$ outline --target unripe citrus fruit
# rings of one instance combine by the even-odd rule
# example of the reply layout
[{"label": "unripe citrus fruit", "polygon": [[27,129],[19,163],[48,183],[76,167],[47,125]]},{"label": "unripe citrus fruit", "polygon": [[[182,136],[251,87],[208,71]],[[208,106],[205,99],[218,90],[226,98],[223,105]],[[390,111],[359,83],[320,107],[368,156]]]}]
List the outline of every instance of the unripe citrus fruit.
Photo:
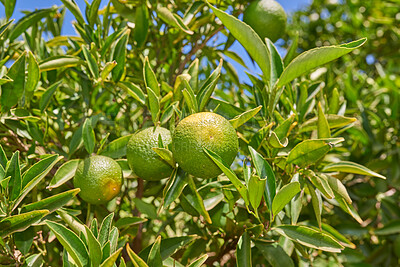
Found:
[{"label": "unripe citrus fruit", "polygon": [[92,204],[102,204],[108,202],[119,194],[123,181],[122,169],[116,161],[108,157],[97,155],[96,156],[92,156],[80,162],[77,168],[73,181],[74,186],[81,189],[79,196],[85,201]]},{"label": "unripe citrus fruit", "polygon": [[256,0],[249,5],[244,12],[243,17],[243,21],[252,27],[253,29],[263,40],[267,37],[273,42],[276,42],[285,33],[287,17],[284,10],[280,4],[274,0]]},{"label": "unripe citrus fruit", "polygon": [[201,112],[189,116],[180,121],[175,130],[173,137],[172,145],[174,157],[182,169],[192,175],[201,178],[212,178],[217,176],[223,172],[220,169],[209,157],[203,150],[204,147],[218,154],[226,164],[231,165],[238,151],[238,139],[235,130],[228,120],[218,114],[207,112]]},{"label": "unripe citrus fruit", "polygon": [[141,178],[147,180],[157,181],[170,176],[173,169],[168,163],[160,158],[160,156],[151,148],[159,147],[159,136],[161,136],[163,146],[168,146],[171,142],[171,135],[168,129],[161,127],[150,127],[139,132],[133,135],[130,139],[127,146],[127,157],[129,165],[135,174]]}]

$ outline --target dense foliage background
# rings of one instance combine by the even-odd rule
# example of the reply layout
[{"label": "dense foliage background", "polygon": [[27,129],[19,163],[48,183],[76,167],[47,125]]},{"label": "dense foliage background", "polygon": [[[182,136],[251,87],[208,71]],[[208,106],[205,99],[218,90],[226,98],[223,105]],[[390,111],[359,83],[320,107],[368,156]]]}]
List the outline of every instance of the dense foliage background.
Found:
[{"label": "dense foliage background", "polygon": [[[112,0],[103,7],[98,0],[91,1],[83,11],[71,0],[62,0],[63,5],[29,12],[18,21],[10,21],[16,1],[2,0],[6,16],[0,20],[0,82],[1,90],[0,145],[0,266],[55,266],[162,266],[309,266],[396,266],[400,264],[400,209],[399,205],[400,165],[399,117],[400,7],[397,1],[348,1],[314,0],[310,6],[289,16],[287,34],[275,46],[269,40],[263,41],[247,26],[224,12],[240,18],[248,1],[126,1]],[[135,131],[159,124],[173,131],[177,123],[187,115],[201,111],[213,111],[229,119],[236,129],[240,143],[240,153],[230,168],[208,153],[225,173],[216,178],[204,180],[186,174],[177,167],[170,178],[157,182],[143,181],[130,171],[126,159],[126,143]],[[106,205],[90,206],[79,198],[78,190],[73,188],[72,180],[78,161],[94,153],[115,158],[123,169],[125,181],[121,194]],[[61,36],[66,9],[74,13],[77,36]],[[230,47],[238,40],[255,61],[249,63],[247,54],[238,54]],[[163,159],[174,162],[168,150],[163,147],[160,152]]]}]

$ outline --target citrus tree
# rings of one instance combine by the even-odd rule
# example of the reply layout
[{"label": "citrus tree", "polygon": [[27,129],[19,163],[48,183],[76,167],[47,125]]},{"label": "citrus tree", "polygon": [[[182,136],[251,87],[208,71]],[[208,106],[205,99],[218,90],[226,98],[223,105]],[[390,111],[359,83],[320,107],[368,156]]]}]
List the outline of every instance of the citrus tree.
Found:
[{"label": "citrus tree", "polygon": [[[361,188],[385,184],[380,166],[356,156],[363,143],[374,144],[371,136],[362,136],[360,126],[373,120],[367,116],[358,116],[357,106],[347,105],[346,90],[336,76],[345,77],[350,84],[357,79],[342,68],[327,68],[329,62],[356,62],[365,60],[366,33],[315,45],[320,47],[306,47],[289,25],[288,35],[284,37],[286,16],[277,2],[265,0],[250,4],[246,1],[108,1],[103,7],[100,0],[89,1],[83,11],[73,0],[62,0],[63,5],[26,13],[19,21],[11,20],[16,0],[3,2],[6,16],[0,23],[1,148],[0,157],[0,264],[6,266],[235,266],[300,266],[309,264],[332,265],[373,262],[364,257],[365,243],[341,226],[348,224],[373,240],[377,234],[393,233],[398,227],[397,220],[383,226],[378,222],[370,225],[365,199],[353,191],[355,183]],[[73,13],[76,36],[61,35],[66,9]],[[283,36],[289,45],[285,57],[281,56],[273,42]],[[264,30],[253,23],[257,11],[266,16]],[[239,42],[249,55],[238,54],[230,48],[234,42]],[[233,66],[234,61],[248,70],[244,79]],[[391,192],[376,198],[393,201]],[[399,241],[390,236],[391,246],[398,246]],[[365,102],[355,94],[354,104]],[[397,264],[398,260],[392,257],[386,264]],[[269,20],[279,25],[268,28]],[[395,178],[395,174],[383,171],[388,177]],[[240,20],[244,12],[247,23]],[[261,72],[254,72],[255,63]],[[250,56],[253,62],[242,59]]]}]

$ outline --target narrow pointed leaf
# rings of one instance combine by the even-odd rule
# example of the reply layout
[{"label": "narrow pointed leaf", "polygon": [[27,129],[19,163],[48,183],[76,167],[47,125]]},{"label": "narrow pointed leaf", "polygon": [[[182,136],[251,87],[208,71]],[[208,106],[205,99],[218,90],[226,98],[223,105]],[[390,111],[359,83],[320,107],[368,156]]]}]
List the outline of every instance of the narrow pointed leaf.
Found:
[{"label": "narrow pointed leaf", "polygon": [[184,23],[182,20],[182,18],[177,15],[172,13],[169,8],[158,6],[156,10],[157,13],[160,18],[165,22],[170,25],[179,29],[188,34],[192,35],[193,33]]},{"label": "narrow pointed leaf", "polygon": [[19,232],[23,231],[33,224],[37,222],[49,213],[49,211],[47,210],[37,210],[25,213],[24,213],[17,215],[7,217],[1,220],[0,221],[0,237],[4,237],[15,232]]},{"label": "narrow pointed leaf", "polygon": [[329,164],[324,167],[323,171],[328,172],[341,172],[357,174],[376,177],[383,179],[386,179],[386,177],[375,172],[371,170],[366,167],[356,163],[347,161],[339,161],[341,162],[333,163]]},{"label": "narrow pointed leaf", "polygon": [[98,241],[95,236],[89,228],[85,225],[85,230],[84,234],[88,244],[89,256],[93,267],[94,266],[99,266],[101,263],[102,255],[102,251],[100,243]]},{"label": "narrow pointed leaf", "polygon": [[151,247],[147,261],[149,267],[158,267],[163,265],[161,256],[160,251],[161,236],[158,236],[152,247]]},{"label": "narrow pointed leaf", "polygon": [[33,203],[26,205],[25,204],[22,208],[22,212],[27,212],[35,210],[44,209],[49,210],[50,213],[60,208],[66,204],[75,196],[80,192],[80,191],[79,187],[75,189],[70,190],[52,196]]},{"label": "narrow pointed leaf", "polygon": [[310,165],[315,163],[327,154],[331,148],[330,143],[324,140],[314,139],[316,140],[306,140],[300,143],[293,148],[290,152],[287,159],[287,163],[291,163],[296,164],[302,167]]},{"label": "narrow pointed leaf", "polygon": [[155,74],[150,65],[148,58],[146,57],[144,62],[143,77],[144,75],[145,86],[151,89],[156,96],[159,97],[160,95],[160,88],[159,83]]},{"label": "narrow pointed leaf", "polygon": [[94,152],[95,144],[95,134],[93,129],[91,120],[88,118],[87,118],[84,123],[83,126],[83,131],[82,133],[83,141],[86,151],[90,154],[92,154]]},{"label": "narrow pointed leaf", "polygon": [[251,242],[250,235],[246,232],[244,232],[242,236],[240,238],[237,244],[236,251],[237,266],[240,267],[250,267],[252,266],[251,255]]},{"label": "narrow pointed leaf", "polygon": [[110,267],[114,266],[114,264],[118,258],[123,248],[120,248],[111,255],[99,266],[102,267]]},{"label": "narrow pointed leaf", "polygon": [[41,72],[53,70],[61,68],[69,68],[78,66],[84,63],[84,62],[81,58],[74,56],[64,55],[66,56],[56,56],[47,58],[39,63],[39,68]]},{"label": "narrow pointed leaf", "polygon": [[79,163],[79,159],[76,159],[65,162],[63,165],[62,164],[55,174],[50,182],[49,187],[48,185],[47,189],[53,189],[58,187],[74,177],[76,169]]},{"label": "narrow pointed leaf", "polygon": [[252,158],[252,162],[255,168],[258,175],[261,179],[266,179],[265,189],[264,194],[264,198],[269,209],[271,210],[272,206],[272,203],[276,193],[276,182],[275,175],[270,165],[269,164],[253,147],[249,146],[249,150]]},{"label": "narrow pointed leaf", "polygon": [[245,123],[249,120],[251,119],[261,110],[262,106],[259,106],[255,108],[247,111],[241,114],[230,120],[230,122],[234,128],[237,128]]},{"label": "narrow pointed leaf", "polygon": [[273,229],[295,242],[297,242],[305,246],[325,251],[329,252],[340,253],[344,247],[338,242],[328,235],[306,226],[281,225],[274,228]]},{"label": "narrow pointed leaf", "polygon": [[126,248],[128,255],[132,262],[134,266],[135,267],[148,267],[147,263],[134,252],[130,247],[128,243],[126,244]]},{"label": "narrow pointed leaf", "polygon": [[290,82],[296,78],[309,71],[321,65],[325,64],[342,56],[349,53],[363,45],[366,41],[366,37],[361,39],[345,44],[333,46],[328,46],[316,48],[304,52],[291,61],[290,63],[284,70],[276,84],[275,87],[280,87]]},{"label": "narrow pointed leaf", "polygon": [[53,233],[54,233],[58,240],[74,260],[77,265],[81,267],[87,266],[89,259],[89,255],[85,245],[79,237],[75,233],[64,226],[58,223],[50,221],[46,221],[47,225]]},{"label": "narrow pointed leaf", "polygon": [[235,173],[231,170],[229,166],[227,166],[217,154],[212,151],[207,149],[208,148],[202,148],[205,152],[215,163],[224,173],[232,183],[236,189],[240,194],[248,207],[250,203],[249,200],[248,192],[246,188],[243,184],[237,177]]},{"label": "narrow pointed leaf", "polygon": [[280,189],[273,200],[272,205],[272,210],[273,218],[275,218],[278,213],[290,202],[293,197],[301,191],[299,182],[291,182]]},{"label": "narrow pointed leaf", "polygon": [[268,81],[270,80],[271,71],[270,62],[270,54],[268,49],[257,33],[247,24],[239,20],[235,17],[226,13],[219,9],[209,4],[210,7],[218,18],[221,20],[224,25],[230,32],[243,46],[248,52],[254,60],[259,66],[263,73],[265,80]]},{"label": "narrow pointed leaf", "polygon": [[50,86],[43,94],[40,100],[39,106],[42,113],[46,109],[50,102],[53,95],[57,89],[58,87],[62,82],[63,81],[58,81]]}]

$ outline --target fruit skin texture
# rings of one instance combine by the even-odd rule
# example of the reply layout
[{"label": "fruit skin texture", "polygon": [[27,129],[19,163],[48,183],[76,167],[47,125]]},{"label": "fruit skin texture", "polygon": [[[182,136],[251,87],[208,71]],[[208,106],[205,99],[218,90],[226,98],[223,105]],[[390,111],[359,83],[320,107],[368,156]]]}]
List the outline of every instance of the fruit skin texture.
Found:
[{"label": "fruit skin texture", "polygon": [[175,130],[173,137],[172,145],[174,157],[184,171],[196,177],[203,178],[212,178],[217,176],[223,172],[220,169],[204,151],[203,147],[213,151],[221,157],[224,163],[231,165],[238,151],[238,140],[235,129],[228,120],[218,114],[207,112],[201,112],[189,116],[180,121]]},{"label": "fruit skin texture", "polygon": [[80,188],[81,190],[79,194],[82,199],[87,202],[93,204],[102,204],[106,203],[118,195],[122,187],[123,181],[122,169],[116,161],[108,157],[98,155],[92,156],[80,162],[77,168],[73,181],[75,188]]},{"label": "fruit skin texture", "polygon": [[255,32],[260,36],[263,41],[267,36],[272,42],[276,42],[285,33],[287,17],[285,11],[279,3],[274,0],[256,0],[249,5],[244,12],[243,21],[252,27]]},{"label": "fruit skin texture", "polygon": [[159,147],[158,142],[158,137],[160,134],[164,147],[167,147],[171,142],[171,134],[169,130],[165,128],[157,126],[158,127],[151,127],[138,132],[131,137],[127,146],[127,157],[129,165],[135,174],[144,180],[157,181],[170,176],[173,169],[166,161],[162,160],[152,148]]}]

